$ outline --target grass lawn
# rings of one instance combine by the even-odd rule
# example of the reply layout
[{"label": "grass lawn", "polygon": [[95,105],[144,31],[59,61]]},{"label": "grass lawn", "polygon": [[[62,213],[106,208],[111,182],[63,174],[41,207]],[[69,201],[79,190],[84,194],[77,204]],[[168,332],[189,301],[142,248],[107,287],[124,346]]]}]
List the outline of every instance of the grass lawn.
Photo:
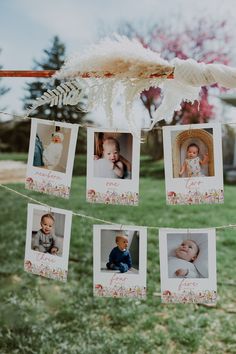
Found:
[{"label": "grass lawn", "polygon": [[[68,280],[66,284],[32,275],[23,271],[24,250],[26,233],[27,205],[28,201],[13,193],[0,188],[0,199],[2,207],[0,215],[1,264],[0,277],[1,281],[0,292],[0,353],[71,354],[107,354],[138,354],[215,353],[236,353],[236,283],[235,266],[236,237],[234,229],[218,230],[217,235],[217,268],[219,300],[216,307],[211,308],[194,304],[160,304],[160,290],[158,230],[148,229],[147,300],[100,298],[93,298],[92,226],[96,221],[73,216]],[[63,208],[121,224],[144,225],[162,227],[176,227],[197,228],[236,224],[235,210],[236,188],[232,186],[225,186],[225,205],[179,206],[165,206],[164,181],[141,177],[140,186],[141,201],[139,207],[96,205],[85,203],[85,177],[73,177],[71,199],[65,200],[25,190],[23,184],[8,185],[13,189],[54,207]]]}]

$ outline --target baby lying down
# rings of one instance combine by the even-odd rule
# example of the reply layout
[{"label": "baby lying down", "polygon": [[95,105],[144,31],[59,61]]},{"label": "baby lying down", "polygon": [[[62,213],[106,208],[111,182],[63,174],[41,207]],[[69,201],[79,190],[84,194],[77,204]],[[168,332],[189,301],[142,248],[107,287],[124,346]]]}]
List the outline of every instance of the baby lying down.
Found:
[{"label": "baby lying down", "polygon": [[198,271],[193,263],[196,259],[199,253],[199,248],[195,241],[191,240],[184,240],[175,250],[175,256],[169,256],[168,259],[168,274],[169,278],[174,278],[178,277],[182,278],[186,277],[187,278],[199,278],[200,276],[199,272]]}]

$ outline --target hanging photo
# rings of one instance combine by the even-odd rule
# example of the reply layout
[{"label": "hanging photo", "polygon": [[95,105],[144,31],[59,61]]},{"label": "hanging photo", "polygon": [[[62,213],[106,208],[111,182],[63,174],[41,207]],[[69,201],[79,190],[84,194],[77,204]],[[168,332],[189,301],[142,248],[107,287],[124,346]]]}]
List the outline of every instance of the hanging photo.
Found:
[{"label": "hanging photo", "polygon": [[221,128],[220,124],[196,124],[192,125],[170,126],[163,128],[165,168],[166,198],[168,204],[211,204],[224,202],[223,173],[222,152]]},{"label": "hanging photo", "polygon": [[102,297],[121,297],[146,298],[146,270],[147,236],[147,232],[146,228],[134,226],[106,225],[94,225],[93,249],[94,269],[94,295]]},{"label": "hanging photo", "polygon": [[28,189],[54,195],[61,197],[69,198],[75,152],[78,130],[78,125],[74,124],[55,122],[39,119],[32,119],[29,151],[27,168],[26,187]]},{"label": "hanging photo", "polygon": [[166,303],[216,303],[216,252],[215,229],[159,229],[159,236],[160,265],[161,275],[161,285],[162,301]]},{"label": "hanging photo", "polygon": [[128,205],[138,205],[139,197],[139,171],[140,149],[140,139],[129,132],[100,130],[89,128],[87,134],[87,201],[94,203],[119,204]]},{"label": "hanging photo", "polygon": [[25,256],[24,267],[27,272],[62,281],[67,281],[69,249],[71,228],[72,216],[72,212],[67,210],[52,208],[49,209],[39,205],[29,204],[28,205],[27,237],[26,239]]}]

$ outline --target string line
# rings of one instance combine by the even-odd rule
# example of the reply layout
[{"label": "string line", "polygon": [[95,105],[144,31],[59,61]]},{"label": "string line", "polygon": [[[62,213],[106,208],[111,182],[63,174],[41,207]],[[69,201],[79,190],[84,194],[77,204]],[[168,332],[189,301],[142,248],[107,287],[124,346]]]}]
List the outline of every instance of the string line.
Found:
[{"label": "string line", "polygon": [[[41,117],[31,117],[24,115],[18,115],[6,112],[0,111],[0,114],[9,116],[14,117],[21,119],[44,119]],[[90,127],[99,128],[97,125],[93,124],[90,124],[86,123],[84,124],[78,124],[79,127],[86,128]],[[228,122],[218,121],[217,123],[221,124],[222,125],[236,125],[236,121],[234,122]],[[157,127],[153,127],[152,130],[161,130],[164,128],[161,126],[155,126]],[[150,128],[148,127],[144,127],[139,130],[146,132],[144,131],[150,131]],[[191,124],[187,124],[185,125],[190,125],[191,127]],[[56,121],[59,122],[60,124],[60,121]]]},{"label": "string line", "polygon": [[[45,203],[43,203],[35,199],[17,191],[7,186],[0,183],[0,187],[16,194],[37,204],[44,206],[49,209],[52,209],[53,207]],[[115,223],[113,222],[103,219],[98,218],[84,214],[79,213],[77,212],[73,212],[72,210],[72,215],[77,216],[88,219],[101,222],[107,224],[113,225]],[[218,226],[208,227],[204,228],[206,229],[210,229],[215,228],[213,229],[221,230],[231,228],[236,228],[236,224],[231,224],[227,225]],[[175,229],[177,228],[163,227],[153,226],[139,225],[148,229],[158,230],[162,228]]]},{"label": "string line", "polygon": [[[35,199],[17,191],[11,188],[7,187],[7,186],[0,183],[0,187],[1,187],[9,191],[13,192],[22,197],[29,200],[35,202],[33,203],[39,204],[45,207],[50,210],[50,209],[54,208],[53,207],[45,203],[43,203]],[[98,218],[97,218],[87,215],[79,213],[72,212],[72,215],[79,216],[81,217],[90,219],[95,220],[100,222],[109,224],[113,224],[113,222],[112,222]]]}]

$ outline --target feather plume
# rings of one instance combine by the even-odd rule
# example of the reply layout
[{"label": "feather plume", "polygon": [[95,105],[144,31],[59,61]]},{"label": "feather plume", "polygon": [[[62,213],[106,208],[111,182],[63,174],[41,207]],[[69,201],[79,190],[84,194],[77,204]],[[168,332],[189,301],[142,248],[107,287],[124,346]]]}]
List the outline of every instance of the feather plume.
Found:
[{"label": "feather plume", "polygon": [[[118,90],[123,99],[126,117],[130,130],[138,132],[132,113],[133,104],[135,100],[143,90],[147,90],[151,87],[162,87],[164,97],[160,106],[153,114],[153,119],[150,129],[161,119],[171,121],[174,111],[180,109],[181,100],[192,102],[198,99],[201,86],[209,85],[217,82],[225,87],[236,87],[236,69],[217,64],[210,64],[198,63],[192,59],[182,60],[176,58],[170,63],[161,58],[159,54],[145,48],[135,39],[131,40],[124,36],[115,35],[114,39],[106,38],[99,43],[90,47],[81,55],[76,55],[69,59],[59,71],[55,73],[54,78],[67,81],[53,89],[46,92],[36,101],[28,111],[29,116],[36,108],[44,104],[57,105],[77,105],[86,95],[87,99],[86,111],[91,111],[99,105],[103,105],[106,113],[109,126],[114,127],[114,106]],[[172,75],[173,80],[164,80]]]},{"label": "feather plume", "polygon": [[85,95],[88,99],[85,111],[90,111],[101,105],[104,107],[108,122],[109,127],[114,127],[114,110],[115,100],[118,91],[124,99],[124,104],[126,117],[130,130],[139,132],[135,122],[132,116],[132,109],[134,101],[144,89],[148,89],[151,86],[159,86],[165,78],[172,73],[174,67],[165,60],[161,58],[159,54],[145,48],[135,39],[131,40],[126,37],[116,35],[114,39],[106,38],[98,44],[89,47],[85,53],[80,56],[77,55],[68,60],[60,70],[54,75],[54,79],[65,80],[69,80],[62,83],[54,89],[46,92],[39,98],[34,103],[27,113],[29,115],[38,107],[44,104],[57,105],[77,105]]},{"label": "feather plume", "polygon": [[98,44],[90,46],[83,55],[75,55],[65,63],[63,67],[55,74],[55,78],[60,79],[70,79],[82,76],[84,74],[89,73],[87,77],[108,77],[113,76],[117,78],[147,78],[156,75],[163,77],[170,75],[173,71],[174,67],[167,61],[161,58],[159,54],[147,48],[144,48],[141,43],[134,39],[131,40],[124,36],[115,35],[115,39],[106,38]]}]

